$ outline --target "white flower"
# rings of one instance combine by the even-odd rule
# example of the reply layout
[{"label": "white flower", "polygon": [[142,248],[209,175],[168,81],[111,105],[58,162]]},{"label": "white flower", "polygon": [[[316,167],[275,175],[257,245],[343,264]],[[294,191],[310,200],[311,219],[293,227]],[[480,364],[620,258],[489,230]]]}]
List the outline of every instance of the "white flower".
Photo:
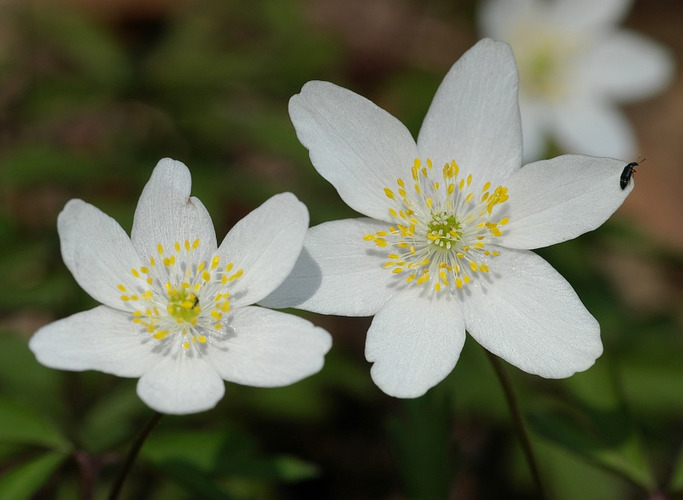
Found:
[{"label": "white flower", "polygon": [[673,57],[662,47],[634,32],[615,28],[630,6],[631,0],[490,0],[484,3],[480,15],[481,30],[484,35],[509,42],[513,48],[520,74],[520,103],[524,136],[525,158],[536,159],[543,153],[547,136],[553,137],[564,150],[618,158],[632,158],[637,150],[637,142],[627,120],[614,103],[633,101],[655,94],[670,84],[673,76]]},{"label": "white flower", "polygon": [[484,39],[472,48],[453,66],[436,94],[416,143],[402,123],[363,97],[327,82],[309,82],[290,102],[290,114],[300,140],[309,150],[313,166],[336,188],[346,204],[368,217],[323,223],[308,230],[303,252],[287,281],[261,303],[278,306],[292,306],[321,313],[355,316],[375,315],[367,335],[366,358],[373,363],[371,377],[384,392],[397,397],[417,397],[442,380],[455,366],[468,331],[484,347],[525,371],[550,378],[565,377],[591,366],[602,351],[598,325],[569,285],[549,264],[528,249],[552,245],[597,228],[618,208],[634,186],[631,180],[623,191],[619,180],[626,162],[582,156],[565,156],[521,167],[522,140],[517,98],[517,72],[509,45]]},{"label": "white flower", "polygon": [[266,387],[287,385],[319,371],[332,342],[327,332],[296,316],[251,306],[274,290],[287,276],[299,255],[308,223],[308,209],[289,192],[274,196],[235,225],[218,248],[211,217],[198,198],[190,197],[191,177],[186,165],[166,158],[158,163],[139,200],[130,239],[117,222],[83,200],[70,200],[59,216],[58,223],[63,260],[81,287],[103,305],[41,327],[28,345],[42,364],[59,369],[74,370],[94,369],[124,377],[140,377],[137,387],[138,396],[150,407],[164,413],[184,414],[210,409],[224,396],[223,379],[242,384]]}]

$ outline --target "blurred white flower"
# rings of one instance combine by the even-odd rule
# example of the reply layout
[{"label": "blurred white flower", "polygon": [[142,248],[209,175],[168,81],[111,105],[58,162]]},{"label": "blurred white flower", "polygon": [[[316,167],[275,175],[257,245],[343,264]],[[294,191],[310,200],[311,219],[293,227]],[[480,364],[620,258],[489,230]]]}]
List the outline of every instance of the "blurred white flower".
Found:
[{"label": "blurred white flower", "polygon": [[116,221],[82,199],[69,201],[57,220],[63,260],[81,287],[103,305],[47,325],[36,332],[28,344],[41,364],[67,370],[94,369],[124,377],[140,377],[137,387],[138,396],[150,407],[164,413],[184,414],[210,409],[224,396],[223,379],[246,385],[269,387],[287,385],[319,371],[332,342],[327,332],[296,316],[251,306],[274,290],[290,272],[301,250],[309,219],[306,207],[288,192],[273,197],[238,222],[218,247],[212,221],[201,201],[190,196],[191,178],[186,165],[166,158],[160,161],[143,191],[136,210],[130,239]]},{"label": "blurred white flower", "polygon": [[450,70],[436,94],[416,141],[397,119],[359,95],[327,82],[309,82],[290,101],[289,112],[300,141],[309,149],[312,164],[337,190],[347,205],[368,217],[327,222],[309,229],[301,257],[284,283],[261,303],[276,307],[292,306],[321,313],[354,316],[375,315],[367,335],[366,358],[373,363],[371,377],[385,393],[399,397],[418,397],[444,378],[454,368],[468,332],[484,347],[525,371],[550,378],[565,377],[590,367],[602,351],[599,326],[569,285],[549,264],[529,250],[562,242],[599,227],[621,204],[634,186],[619,187],[624,161],[583,156],[564,156],[522,167],[522,138],[517,96],[517,72],[509,45],[484,39],[468,51]]},{"label": "blurred white flower", "polygon": [[644,98],[660,91],[671,83],[674,71],[673,57],[661,46],[634,32],[616,26],[630,7],[631,0],[489,0],[483,3],[479,19],[483,35],[508,42],[513,48],[520,74],[520,104],[524,137],[524,158],[537,159],[544,153],[547,138],[551,137],[566,151],[617,158],[631,158],[637,153],[637,141],[629,123],[616,104]]}]

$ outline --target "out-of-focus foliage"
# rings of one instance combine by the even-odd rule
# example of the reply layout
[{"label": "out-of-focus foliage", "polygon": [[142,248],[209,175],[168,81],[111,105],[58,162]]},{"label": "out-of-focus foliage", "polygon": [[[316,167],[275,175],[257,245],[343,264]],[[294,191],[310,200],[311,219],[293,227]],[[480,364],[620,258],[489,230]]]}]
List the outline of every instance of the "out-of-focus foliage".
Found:
[{"label": "out-of-focus foliage", "polygon": [[[135,382],[99,373],[64,373],[40,366],[27,348],[28,337],[41,325],[95,305],[75,283],[61,261],[55,219],[68,198],[80,197],[104,210],[129,230],[137,196],[156,162],[165,155],[184,161],[192,171],[195,191],[212,213],[219,236],[251,209],[276,192],[292,191],[309,206],[312,224],[353,215],[313,169],[288,120],[287,101],[309,79],[327,79],[359,91],[398,116],[416,132],[436,87],[450,64],[475,42],[474,2],[311,2],[291,0],[168,2],[122,2],[118,9],[101,2],[43,2],[5,2],[0,17],[0,331],[0,498],[75,498],[106,494],[135,435],[152,414],[135,395]],[[333,334],[334,345],[322,373],[285,389],[259,389],[228,385],[224,400],[212,411],[185,417],[164,417],[147,442],[122,493],[124,498],[386,498],[390,497],[531,498],[535,491],[513,430],[500,386],[481,348],[469,340],[452,375],[422,399],[403,402],[384,396],[371,382],[362,349],[369,320],[308,316]],[[621,216],[596,232],[539,252],[565,276],[602,326],[605,353],[591,370],[562,381],[543,380],[509,368],[550,490],[560,499],[590,498],[621,499],[669,488],[683,493],[683,463],[679,448],[683,432],[683,318],[680,314],[682,263],[681,253]],[[655,301],[634,301],[632,292],[647,285]],[[657,166],[652,158],[637,174],[637,182]]]}]

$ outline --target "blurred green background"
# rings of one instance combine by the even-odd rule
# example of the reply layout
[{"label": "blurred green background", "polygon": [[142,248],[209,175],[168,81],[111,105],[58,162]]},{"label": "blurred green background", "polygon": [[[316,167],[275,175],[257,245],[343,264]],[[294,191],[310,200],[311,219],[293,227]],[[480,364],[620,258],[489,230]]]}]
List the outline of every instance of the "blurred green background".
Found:
[{"label": "blurred green background", "polygon": [[[137,198],[158,159],[166,156],[186,162],[193,174],[193,190],[212,214],[220,240],[234,223],[273,194],[291,190],[310,208],[311,224],[355,215],[311,166],[306,151],[298,142],[287,114],[287,101],[308,79],[330,80],[366,96],[401,119],[416,134],[439,82],[452,63],[477,40],[475,1],[415,0],[260,0],[256,1],[106,0],[1,0],[0,5],[0,243],[0,498],[98,498],[106,495],[133,437],[152,413],[135,395],[135,382],[95,372],[67,373],[41,367],[27,348],[27,340],[41,325],[95,305],[62,265],[55,219],[66,201],[77,196],[101,208],[129,230]],[[286,389],[257,389],[229,384],[224,398],[215,410],[186,417],[164,417],[144,448],[121,498],[177,499],[318,498],[384,499],[407,498],[536,498],[499,385],[482,349],[469,338],[456,369],[443,383],[418,400],[402,401],[387,397],[373,385],[362,351],[369,320],[310,315],[306,317],[331,331],[335,342],[321,373]],[[562,381],[544,380],[509,367],[550,491],[559,499],[655,498],[654,492],[683,490],[683,467],[679,455],[683,434],[683,141],[683,82],[678,78],[664,95],[626,107],[648,162],[637,171],[635,192],[607,225],[576,240],[540,251],[570,282],[602,326],[605,353],[591,370]],[[670,46],[681,65],[683,5],[675,0],[637,1],[624,24]]]}]

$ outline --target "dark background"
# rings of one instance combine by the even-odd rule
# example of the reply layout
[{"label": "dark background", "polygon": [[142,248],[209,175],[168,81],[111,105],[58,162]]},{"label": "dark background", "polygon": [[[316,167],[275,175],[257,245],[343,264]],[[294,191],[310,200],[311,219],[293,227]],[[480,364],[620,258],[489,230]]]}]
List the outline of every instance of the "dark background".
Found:
[{"label": "dark background", "polygon": [[[312,224],[354,215],[314,170],[287,117],[287,101],[308,79],[330,80],[366,96],[398,117],[416,134],[439,82],[453,62],[478,39],[475,1],[361,0],[266,0],[258,1],[100,0],[0,1],[0,385],[0,490],[12,498],[86,498],[106,492],[134,435],[152,413],[135,396],[135,382],[99,373],[63,373],[39,366],[26,346],[31,334],[42,325],[94,305],[61,263],[55,218],[68,199],[79,197],[97,206],[129,229],[137,197],[158,159],[168,156],[185,162],[193,172],[194,192],[212,213],[219,241],[234,223],[273,194],[291,190],[309,207]],[[286,389],[260,389],[230,385],[217,409],[188,417],[164,417],[147,444],[124,492],[124,498],[440,498],[535,498],[534,490],[498,383],[482,349],[469,338],[455,372],[423,398],[407,402],[387,397],[373,385],[362,351],[369,320],[306,315],[333,334],[334,346],[321,373]],[[683,486],[683,467],[677,459],[683,431],[683,223],[683,81],[679,78],[661,95],[623,107],[638,135],[641,155],[648,158],[636,175],[636,189],[616,215],[598,231],[540,252],[568,279],[601,324],[605,353],[591,370],[564,381],[547,381],[508,367],[529,423],[543,474],[557,499],[634,499]],[[638,0],[623,24],[669,47],[681,67],[683,4],[676,0]]]}]

